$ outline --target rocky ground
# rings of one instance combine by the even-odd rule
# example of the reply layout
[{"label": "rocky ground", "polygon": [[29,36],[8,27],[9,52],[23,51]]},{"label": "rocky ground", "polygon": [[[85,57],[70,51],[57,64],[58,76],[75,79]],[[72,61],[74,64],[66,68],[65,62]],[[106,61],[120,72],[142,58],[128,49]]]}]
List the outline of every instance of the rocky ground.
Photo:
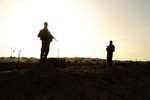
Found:
[{"label": "rocky ground", "polygon": [[[150,67],[148,62],[148,64],[146,63],[142,65],[140,64],[116,65],[112,68],[105,68],[107,67],[96,65],[98,66],[69,66],[65,68],[57,68],[51,63],[46,63],[42,65],[34,63],[34,64],[11,64],[6,63],[8,64],[0,64],[1,73],[0,74],[0,100],[150,100]],[[8,68],[12,68],[11,70],[7,70],[5,69],[10,69]]]}]

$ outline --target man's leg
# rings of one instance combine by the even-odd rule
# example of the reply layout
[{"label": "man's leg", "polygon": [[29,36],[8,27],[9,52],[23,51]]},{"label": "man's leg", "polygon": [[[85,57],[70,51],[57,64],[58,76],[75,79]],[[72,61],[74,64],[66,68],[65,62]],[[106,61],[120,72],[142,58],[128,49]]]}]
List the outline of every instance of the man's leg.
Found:
[{"label": "man's leg", "polygon": [[43,44],[45,44],[42,40],[42,44],[40,57],[40,63],[42,64],[43,63],[44,51],[45,45]]},{"label": "man's leg", "polygon": [[46,51],[44,55],[44,62],[46,62],[48,53],[48,51]]},{"label": "man's leg", "polygon": [[49,51],[50,42],[46,42],[48,43],[45,43],[45,51],[44,58],[44,62],[46,62]]},{"label": "man's leg", "polygon": [[43,59],[44,53],[45,52],[41,51],[40,58],[40,63],[42,64],[43,63]]},{"label": "man's leg", "polygon": [[112,53],[109,58],[109,66],[112,67]]},{"label": "man's leg", "polygon": [[112,59],[110,57],[109,62],[109,67],[112,67]]},{"label": "man's leg", "polygon": [[107,59],[108,67],[110,67],[109,62],[109,55],[107,53]]},{"label": "man's leg", "polygon": [[112,55],[110,54],[108,54],[107,57],[108,66],[111,67],[112,67]]}]

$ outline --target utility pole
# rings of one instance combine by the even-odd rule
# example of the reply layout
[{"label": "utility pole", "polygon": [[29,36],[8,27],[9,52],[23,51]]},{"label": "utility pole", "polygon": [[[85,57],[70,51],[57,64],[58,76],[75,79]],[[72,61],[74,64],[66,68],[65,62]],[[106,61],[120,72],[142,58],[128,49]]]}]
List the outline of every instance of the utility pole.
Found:
[{"label": "utility pole", "polygon": [[18,55],[18,62],[19,62],[21,50],[19,50]]},{"label": "utility pole", "polygon": [[59,59],[59,48],[57,48],[57,56]]},{"label": "utility pole", "polygon": [[16,51],[13,50],[11,53],[11,56],[10,56],[12,59],[12,53]]}]

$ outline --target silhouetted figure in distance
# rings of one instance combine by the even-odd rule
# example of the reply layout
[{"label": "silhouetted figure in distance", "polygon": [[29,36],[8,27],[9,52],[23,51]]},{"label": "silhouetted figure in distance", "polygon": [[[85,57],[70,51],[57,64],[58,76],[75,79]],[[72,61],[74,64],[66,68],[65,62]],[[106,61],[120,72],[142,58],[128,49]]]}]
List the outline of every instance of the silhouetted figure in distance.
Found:
[{"label": "silhouetted figure in distance", "polygon": [[40,39],[42,43],[41,50],[40,59],[40,63],[44,63],[46,61],[48,53],[49,53],[49,51],[50,41],[51,43],[53,39],[55,39],[48,29],[47,26],[48,28],[48,23],[46,22],[44,22],[44,28],[41,30],[40,31],[38,35],[38,36]]},{"label": "silhouetted figure in distance", "polygon": [[112,41],[110,41],[110,43],[108,47],[106,48],[107,54],[107,58],[108,66],[111,67],[112,67],[112,63],[113,53],[115,51],[115,47],[112,43],[114,42]]}]

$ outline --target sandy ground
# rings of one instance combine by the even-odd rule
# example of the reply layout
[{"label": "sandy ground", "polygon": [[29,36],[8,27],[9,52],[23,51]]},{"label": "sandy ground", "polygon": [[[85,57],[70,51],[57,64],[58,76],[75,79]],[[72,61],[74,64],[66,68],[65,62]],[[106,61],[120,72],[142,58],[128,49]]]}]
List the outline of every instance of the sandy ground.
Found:
[{"label": "sandy ground", "polygon": [[[141,65],[132,64],[124,66],[115,66],[112,68],[107,68],[100,66],[71,66],[64,68],[63,69],[54,67],[52,63],[47,63],[42,65],[38,64],[21,64],[17,65],[6,64],[1,64],[0,83],[0,100],[150,100],[150,68],[149,64]],[[12,70],[8,71],[4,71],[4,67],[2,70],[2,65],[9,68],[15,66]],[[15,69],[16,65],[18,67],[20,66],[20,69]]]}]

